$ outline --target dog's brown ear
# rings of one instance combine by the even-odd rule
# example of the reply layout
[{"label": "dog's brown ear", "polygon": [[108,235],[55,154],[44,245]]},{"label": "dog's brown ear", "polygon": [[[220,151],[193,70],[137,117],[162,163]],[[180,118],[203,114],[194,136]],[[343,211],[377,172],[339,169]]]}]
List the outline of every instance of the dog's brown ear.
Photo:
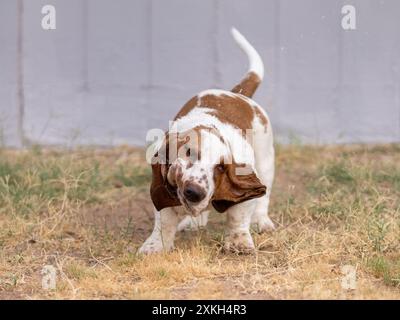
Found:
[{"label": "dog's brown ear", "polygon": [[218,165],[214,170],[215,191],[212,200],[213,207],[219,212],[223,212],[234,205],[245,201],[251,199],[263,196],[266,192],[266,186],[263,185],[253,171],[247,174],[238,174],[237,170],[240,166],[236,164],[229,164],[227,165]]},{"label": "dog's brown ear", "polygon": [[179,206],[181,204],[176,194],[176,191],[169,184],[166,177],[167,169],[167,164],[152,164],[152,181],[150,191],[151,198],[155,208],[159,211],[167,207]]},{"label": "dog's brown ear", "polygon": [[155,208],[159,211],[165,208],[170,207],[177,206],[181,205],[181,204],[176,194],[176,190],[168,184],[167,177],[168,166],[165,164],[154,163],[156,164],[152,164],[152,179],[150,191],[151,198]]}]

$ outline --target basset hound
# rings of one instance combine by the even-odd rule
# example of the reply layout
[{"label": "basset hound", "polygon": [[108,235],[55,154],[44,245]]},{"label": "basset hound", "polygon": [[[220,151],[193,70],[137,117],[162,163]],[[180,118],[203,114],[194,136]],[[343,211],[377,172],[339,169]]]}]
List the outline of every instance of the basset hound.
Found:
[{"label": "basset hound", "polygon": [[138,253],[152,253],[174,249],[174,239],[177,231],[191,227],[204,227],[207,223],[209,211],[226,212],[227,219],[224,246],[226,250],[242,252],[252,252],[255,248],[249,227],[254,226],[259,233],[275,227],[268,215],[269,199],[274,176],[274,157],[273,134],[269,119],[265,111],[251,98],[262,80],[264,73],[263,63],[258,53],[242,34],[232,27],[232,35],[239,47],[246,53],[249,60],[249,69],[244,79],[230,91],[214,89],[204,91],[191,98],[181,109],[171,123],[168,132],[155,144],[151,158],[152,178],[150,193],[154,208],[155,219],[153,232],[140,248]]}]

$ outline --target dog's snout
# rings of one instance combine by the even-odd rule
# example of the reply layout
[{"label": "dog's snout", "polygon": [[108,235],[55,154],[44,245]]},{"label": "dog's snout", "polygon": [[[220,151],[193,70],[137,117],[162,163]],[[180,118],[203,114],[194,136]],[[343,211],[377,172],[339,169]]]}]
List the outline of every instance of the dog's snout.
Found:
[{"label": "dog's snout", "polygon": [[192,183],[188,184],[187,184],[184,189],[184,195],[187,200],[191,202],[199,202],[205,198],[206,194],[202,187]]}]

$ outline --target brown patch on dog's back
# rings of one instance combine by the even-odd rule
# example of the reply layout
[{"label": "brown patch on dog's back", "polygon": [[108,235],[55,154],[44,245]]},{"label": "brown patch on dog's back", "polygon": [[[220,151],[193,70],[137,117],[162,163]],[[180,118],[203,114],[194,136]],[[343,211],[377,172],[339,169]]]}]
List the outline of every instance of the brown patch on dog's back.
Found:
[{"label": "brown patch on dog's back", "polygon": [[238,96],[220,95],[212,95],[212,94],[201,97],[201,106],[214,110],[209,113],[215,116],[223,123],[233,124],[232,125],[243,130],[250,129],[252,128],[252,122],[254,118],[254,111],[252,106],[246,101],[242,98]]},{"label": "brown patch on dog's back", "polygon": [[249,72],[243,80],[231,90],[234,93],[238,93],[251,98],[258,87],[261,82],[261,80],[258,75],[253,72]]},{"label": "brown patch on dog's back", "polygon": [[255,115],[260,113],[262,117],[266,120],[265,116],[261,114],[261,112],[255,108],[243,97],[233,94],[233,95],[221,93],[221,94],[211,94],[206,94],[200,97],[196,96],[191,99],[187,102],[176,116],[174,120],[181,118],[189,113],[196,107],[212,109],[209,114],[210,114],[216,117],[223,123],[227,123],[232,125],[239,129],[245,130],[248,129],[252,129],[252,122]]},{"label": "brown patch on dog's back", "polygon": [[181,118],[186,115],[194,109],[198,104],[198,96],[195,96],[189,100],[180,110],[175,117],[174,120],[175,121],[180,118]]}]

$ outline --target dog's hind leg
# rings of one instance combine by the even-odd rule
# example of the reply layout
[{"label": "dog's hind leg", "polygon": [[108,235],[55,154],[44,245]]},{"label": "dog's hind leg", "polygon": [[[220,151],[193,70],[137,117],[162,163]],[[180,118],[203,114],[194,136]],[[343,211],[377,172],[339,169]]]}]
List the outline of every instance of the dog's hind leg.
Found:
[{"label": "dog's hind leg", "polygon": [[252,226],[255,230],[256,232],[261,233],[262,233],[269,230],[274,230],[275,226],[271,219],[270,219],[268,214],[269,200],[269,194],[266,195],[258,199],[257,200],[256,208],[252,216],[251,221]]},{"label": "dog's hind leg", "polygon": [[256,205],[255,210],[252,216],[251,222],[256,231],[261,233],[270,230],[274,230],[275,228],[274,224],[268,215],[269,205],[269,200],[274,177],[274,161],[275,155],[273,143],[272,129],[269,126],[266,133],[264,128],[255,134],[253,144],[254,142],[255,157],[257,174],[260,180],[267,188],[266,194],[262,197],[256,199]]}]

